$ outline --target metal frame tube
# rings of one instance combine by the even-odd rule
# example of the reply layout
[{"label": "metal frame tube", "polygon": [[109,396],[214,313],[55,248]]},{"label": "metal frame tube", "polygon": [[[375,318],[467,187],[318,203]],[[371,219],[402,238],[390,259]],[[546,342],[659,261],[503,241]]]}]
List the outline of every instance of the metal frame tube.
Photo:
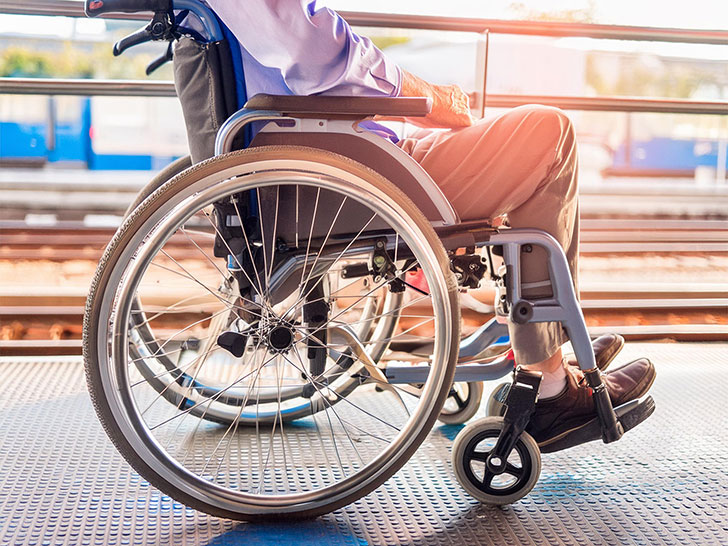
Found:
[{"label": "metal frame tube", "polygon": [[[539,246],[547,252],[550,277],[553,295],[553,299],[533,301],[533,317],[527,322],[540,322],[557,321],[562,323],[571,341],[579,365],[582,370],[588,370],[596,367],[595,359],[583,314],[573,287],[573,282],[564,251],[558,242],[546,232],[536,229],[518,228],[500,232],[492,236],[487,245],[504,245],[504,260],[508,268],[509,284],[517,289],[516,294],[520,295],[520,268],[517,264],[521,246],[527,244]],[[511,294],[512,305],[516,305],[521,299]]]}]

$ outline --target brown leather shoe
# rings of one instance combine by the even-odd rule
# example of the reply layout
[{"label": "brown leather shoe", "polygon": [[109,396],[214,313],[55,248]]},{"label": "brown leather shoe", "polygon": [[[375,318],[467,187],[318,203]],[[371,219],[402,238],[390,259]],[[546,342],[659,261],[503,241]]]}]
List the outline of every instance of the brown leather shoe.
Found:
[{"label": "brown leather shoe", "polygon": [[[526,431],[543,447],[557,441],[597,417],[591,390],[583,380],[583,374],[577,369],[567,366],[567,384],[563,391],[556,396],[538,401]],[[629,401],[639,398],[648,391],[655,378],[655,368],[649,360],[642,358],[624,365],[614,371],[603,374],[603,379],[613,404],[616,407]]]},{"label": "brown leather shoe", "polygon": [[639,398],[650,389],[656,376],[655,366],[646,358],[640,358],[603,374],[603,380],[606,386],[614,408],[635,399]]},{"label": "brown leather shoe", "polygon": [[[602,371],[606,370],[609,365],[616,356],[622,349],[625,343],[624,339],[621,335],[615,334],[605,334],[592,341],[592,345],[595,356],[596,366]],[[578,363],[575,357],[573,356],[567,360],[567,365],[578,367]]]}]

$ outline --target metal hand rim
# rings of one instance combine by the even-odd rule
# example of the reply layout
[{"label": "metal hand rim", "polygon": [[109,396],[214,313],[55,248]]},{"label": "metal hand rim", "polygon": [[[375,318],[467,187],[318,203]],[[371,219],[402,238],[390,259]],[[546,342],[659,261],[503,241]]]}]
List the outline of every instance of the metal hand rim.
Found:
[{"label": "metal hand rim", "polygon": [[[100,324],[100,335],[97,340],[99,353],[114,364],[115,373],[111,375],[109,366],[101,366],[102,384],[117,424],[148,465],[163,478],[186,493],[205,502],[214,499],[217,506],[237,510],[242,501],[261,513],[274,508],[276,512],[300,510],[301,504],[311,508],[345,496],[351,488],[372,480],[385,469],[391,456],[410,445],[432,409],[437,386],[445,380],[447,355],[451,334],[442,324],[448,324],[452,311],[446,303],[447,291],[445,279],[433,274],[439,267],[434,251],[414,242],[424,240],[423,235],[409,219],[407,214],[380,190],[369,184],[362,188],[362,179],[353,174],[329,165],[299,160],[291,160],[284,163],[295,164],[296,169],[264,168],[275,161],[265,161],[233,167],[206,177],[184,188],[166,202],[173,207],[174,212],[164,215],[158,209],[143,224],[151,229],[138,231],[124,249],[120,260],[127,265],[122,273],[117,266],[108,286],[119,286],[111,302],[107,290],[102,305],[103,316],[110,319],[109,327]],[[363,204],[379,203],[378,214],[400,232],[424,270],[431,292],[435,314],[443,317],[436,336],[434,361],[444,364],[433,367],[425,387],[422,400],[428,400],[427,408],[420,403],[403,428],[382,453],[354,475],[317,491],[282,495],[273,497],[235,492],[204,480],[163,455],[164,451],[143,422],[136,408],[129,388],[125,362],[127,331],[132,294],[152,256],[161,248],[166,238],[183,224],[185,220],[201,207],[233,193],[256,187],[293,183],[320,187],[342,193]]]}]

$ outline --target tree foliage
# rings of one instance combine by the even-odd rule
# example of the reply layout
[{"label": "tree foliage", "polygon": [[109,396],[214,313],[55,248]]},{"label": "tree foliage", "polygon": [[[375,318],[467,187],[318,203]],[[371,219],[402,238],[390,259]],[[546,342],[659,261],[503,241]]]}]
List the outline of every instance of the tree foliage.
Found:
[{"label": "tree foliage", "polygon": [[[148,51],[119,57],[113,57],[111,45],[107,43],[96,44],[90,49],[79,49],[70,41],[65,41],[61,47],[53,50],[42,50],[29,46],[11,46],[0,50],[0,77],[32,77],[63,78],[146,79],[145,68],[157,55]],[[170,68],[164,67],[150,76],[156,79],[171,79]]]}]

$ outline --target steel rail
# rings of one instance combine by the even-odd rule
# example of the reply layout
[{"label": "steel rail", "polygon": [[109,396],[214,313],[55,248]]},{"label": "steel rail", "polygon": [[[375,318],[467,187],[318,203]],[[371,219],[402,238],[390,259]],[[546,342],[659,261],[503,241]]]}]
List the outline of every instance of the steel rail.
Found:
[{"label": "steel rail", "polygon": [[[728,45],[728,31],[675,28],[664,28],[578,23],[535,21],[522,21],[476,18],[429,16],[406,14],[377,13],[354,11],[338,11],[350,25],[356,26],[386,28],[398,28],[481,33],[488,31],[492,33],[555,37],[583,37],[599,39],[693,43],[720,45]],[[51,16],[84,17],[83,3],[76,0],[3,0],[0,4],[0,13]],[[132,20],[148,20],[151,14],[147,13],[123,14],[107,14],[105,18]]]},{"label": "steel rail", "polygon": [[34,78],[24,78],[2,77],[0,81],[0,94],[27,94],[31,95],[46,94],[50,95],[115,96],[173,97],[177,96],[174,83],[169,81],[139,80],[106,80],[74,79]]},{"label": "steel rail", "polygon": [[[61,225],[34,225],[21,222],[11,223],[0,220],[0,246],[22,247],[27,246],[48,246],[52,245],[82,247],[93,245],[106,245],[116,231],[115,227],[102,227],[88,226],[79,221],[76,229]],[[607,229],[597,230],[581,227],[581,243],[709,243],[714,242],[723,243],[728,240],[728,229],[722,228],[691,230],[688,223],[685,227],[671,230],[667,229]],[[79,241],[79,233],[83,233],[82,241]]]},{"label": "steel rail", "polygon": [[[509,108],[529,104],[541,104],[558,107],[567,110],[637,112],[694,114],[728,115],[728,101],[699,101],[684,99],[660,99],[632,97],[587,97],[565,96],[488,94],[488,108]],[[0,94],[61,95],[175,97],[176,93],[174,83],[163,81],[123,80],[55,79],[49,78],[19,78],[5,77],[0,79]]]}]

